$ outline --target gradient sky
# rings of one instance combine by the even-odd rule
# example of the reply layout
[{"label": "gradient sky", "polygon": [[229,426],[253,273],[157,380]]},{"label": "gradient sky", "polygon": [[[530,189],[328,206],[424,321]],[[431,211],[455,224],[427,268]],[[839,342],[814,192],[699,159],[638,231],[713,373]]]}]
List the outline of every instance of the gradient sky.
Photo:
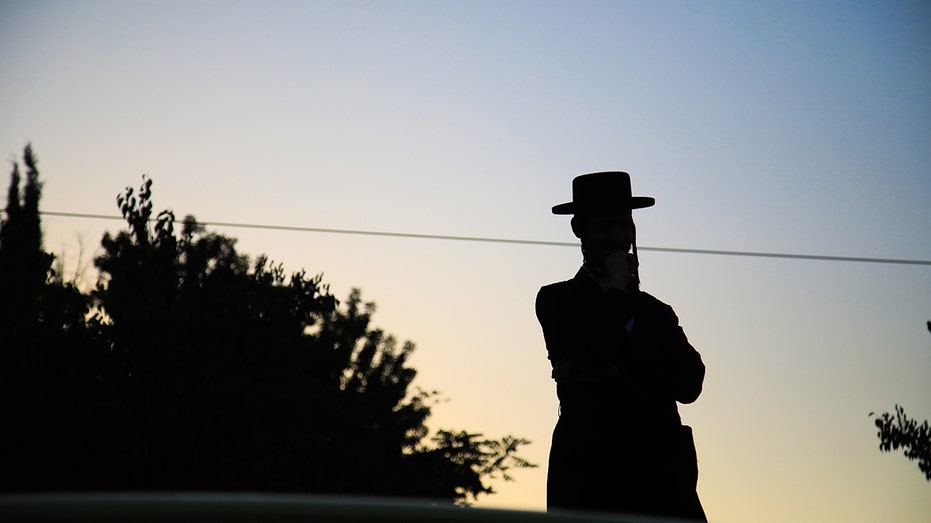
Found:
[{"label": "gradient sky", "polygon": [[[151,176],[156,206],[209,221],[572,242],[567,218],[551,215],[550,206],[571,199],[571,177],[596,170],[628,170],[635,194],[657,197],[656,207],[635,212],[641,246],[931,260],[931,8],[925,1],[759,2],[427,1],[187,2],[0,1],[0,147],[12,162],[31,141],[45,182],[42,209],[49,211],[116,215],[115,195]],[[694,428],[700,461],[699,493],[712,522],[924,522],[931,511],[931,485],[905,456],[881,453],[869,413],[903,405],[917,419],[931,419],[931,266],[641,252],[643,288],[672,305],[708,367],[705,393],[680,414]],[[378,305],[375,324],[419,346],[412,360],[420,387],[444,393],[428,425],[533,439],[524,454],[541,468],[520,472],[477,506],[543,510],[546,456],[558,406],[532,301],[540,285],[572,277],[581,261],[577,248],[219,228],[239,240],[240,250],[322,275],[339,297],[355,286]],[[45,217],[46,248],[62,255],[69,273],[91,256],[105,230],[118,231],[118,221]]]}]

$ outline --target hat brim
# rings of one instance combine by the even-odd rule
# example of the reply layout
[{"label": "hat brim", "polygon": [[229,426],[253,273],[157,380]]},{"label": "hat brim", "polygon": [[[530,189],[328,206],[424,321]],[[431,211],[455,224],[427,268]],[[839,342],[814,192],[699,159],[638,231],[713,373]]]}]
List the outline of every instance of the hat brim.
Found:
[{"label": "hat brim", "polygon": [[609,205],[600,205],[596,206],[580,204],[577,202],[569,202],[557,205],[552,208],[553,214],[562,215],[576,214],[580,212],[604,209],[639,209],[653,206],[656,200],[652,197],[635,196],[625,201],[619,202],[613,202]]}]

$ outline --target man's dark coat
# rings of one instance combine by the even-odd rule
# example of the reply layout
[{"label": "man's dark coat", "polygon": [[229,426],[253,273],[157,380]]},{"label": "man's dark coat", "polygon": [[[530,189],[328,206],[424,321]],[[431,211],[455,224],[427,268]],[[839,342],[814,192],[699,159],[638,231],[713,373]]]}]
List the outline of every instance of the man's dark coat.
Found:
[{"label": "man's dark coat", "polygon": [[676,403],[693,403],[701,391],[705,368],[698,352],[689,343],[672,308],[645,292],[630,293],[611,288],[603,291],[584,267],[570,280],[541,287],[535,304],[556,381],[561,414],[554,431],[547,480],[547,505],[549,509],[570,509],[636,513],[706,519],[696,493],[697,465],[690,428],[681,424]]}]

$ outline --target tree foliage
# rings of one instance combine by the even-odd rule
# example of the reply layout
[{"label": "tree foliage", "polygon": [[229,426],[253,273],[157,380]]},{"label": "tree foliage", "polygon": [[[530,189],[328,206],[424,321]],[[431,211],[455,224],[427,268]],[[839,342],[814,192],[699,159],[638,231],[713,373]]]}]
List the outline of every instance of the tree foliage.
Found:
[{"label": "tree foliage", "polygon": [[909,460],[918,461],[918,467],[924,473],[927,480],[931,483],[931,427],[927,420],[920,424],[916,419],[910,419],[906,414],[903,407],[895,405],[895,416],[886,411],[875,419],[875,424],[879,430],[877,434],[880,440],[879,447],[881,451],[889,452],[901,449]]},{"label": "tree foliage", "polygon": [[[880,440],[879,449],[885,453],[902,449],[905,456],[911,461],[918,461],[919,468],[925,475],[927,481],[931,482],[931,426],[927,420],[920,424],[916,419],[907,416],[903,407],[895,405],[895,415],[885,412],[877,417],[871,412],[869,417],[875,417],[874,423],[879,430],[877,434]],[[931,321],[927,321],[927,328],[931,333]]]},{"label": "tree foliage", "polygon": [[438,395],[413,386],[416,371],[407,364],[415,347],[371,325],[375,307],[355,288],[342,303],[331,294],[319,275],[291,272],[262,255],[254,260],[236,251],[236,239],[207,231],[189,215],[178,225],[171,210],[153,216],[152,181],[144,177],[139,189],[128,188],[116,199],[128,229],[102,237],[102,253],[94,261],[100,275],[95,290],[84,294],[50,272],[52,257],[42,249],[38,207],[41,187],[30,146],[26,150],[27,181],[21,197],[19,167],[14,164],[5,220],[0,231],[0,261],[3,265],[2,367],[0,371],[0,404],[8,429],[2,432],[0,486],[3,490],[200,490],[308,492],[427,498],[463,503],[492,492],[490,479],[511,480],[510,469],[535,466],[518,457],[518,448],[530,442],[510,435],[497,440],[461,430],[440,430],[431,435],[426,423]]},{"label": "tree foliage", "polygon": [[44,310],[39,302],[42,288],[45,284],[52,260],[51,256],[44,251],[38,210],[42,188],[37,167],[37,162],[31,146],[27,145],[24,150],[23,161],[26,168],[25,186],[20,187],[23,181],[18,162],[13,163],[5,210],[5,217],[0,224],[0,245],[4,246],[0,252],[0,293],[4,298],[0,315],[23,330],[22,335],[35,334],[30,330],[45,319],[41,316]]}]

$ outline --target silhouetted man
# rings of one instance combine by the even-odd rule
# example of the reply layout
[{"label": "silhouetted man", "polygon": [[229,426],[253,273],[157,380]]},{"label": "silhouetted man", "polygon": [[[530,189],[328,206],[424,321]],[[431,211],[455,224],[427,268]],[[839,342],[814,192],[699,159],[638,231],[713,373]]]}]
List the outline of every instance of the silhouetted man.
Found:
[{"label": "silhouetted man", "polygon": [[632,209],[653,206],[654,198],[632,196],[629,174],[622,172],[601,172],[577,176],[572,183],[573,201],[552,207],[556,215],[572,215],[571,229],[581,241],[584,264],[573,279],[541,287],[536,299],[536,314],[541,324],[560,404],[560,416],[553,434],[547,481],[547,510],[562,509],[635,513],[707,520],[696,492],[697,462],[690,427],[681,424],[676,403],[693,403],[701,392],[705,369],[699,353],[690,345],[671,307],[639,289],[638,262]]}]

